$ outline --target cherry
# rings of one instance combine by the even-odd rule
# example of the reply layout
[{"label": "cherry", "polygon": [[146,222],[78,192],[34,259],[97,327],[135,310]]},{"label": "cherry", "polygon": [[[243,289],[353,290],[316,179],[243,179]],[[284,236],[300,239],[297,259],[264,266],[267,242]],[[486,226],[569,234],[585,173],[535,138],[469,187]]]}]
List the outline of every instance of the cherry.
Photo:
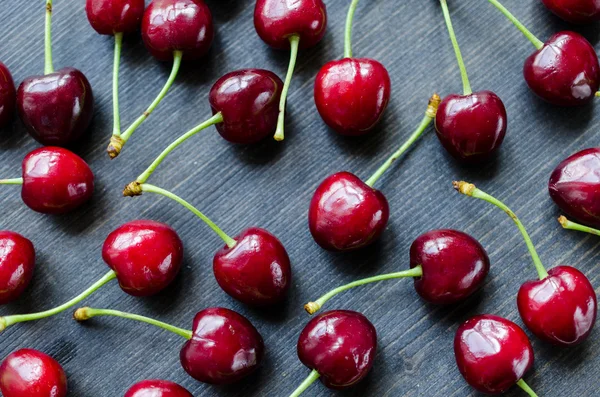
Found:
[{"label": "cherry", "polygon": [[314,239],[322,248],[332,251],[347,251],[364,247],[376,241],[386,227],[389,216],[389,207],[385,196],[379,191],[371,187],[391,165],[398,158],[417,140],[434,118],[440,99],[435,93],[431,98],[424,118],[418,128],[400,148],[365,182],[355,175],[348,172],[340,172],[327,177],[317,188],[312,198],[309,209],[309,228]]},{"label": "cherry", "polygon": [[[153,0],[145,10],[142,20],[142,38],[146,47],[154,57],[161,61],[167,61],[173,58],[173,65],[169,78],[156,98],[149,106],[125,131],[121,132],[116,122],[107,152],[112,160],[119,155],[123,147],[135,131],[150,115],[162,101],[177,77],[181,65],[182,59],[191,60],[199,59],[207,54],[212,44],[214,36],[214,29],[211,11],[203,0]],[[114,114],[118,114],[117,108]]]},{"label": "cherry", "polygon": [[173,382],[162,380],[145,380],[135,384],[126,392],[124,397],[194,397],[191,393],[181,386]]},{"label": "cherry", "polygon": [[537,38],[518,21],[511,13],[496,0],[487,0],[502,12],[533,44],[537,50],[525,60],[523,73],[529,88],[538,96],[548,102],[560,106],[578,106],[589,102],[596,94],[600,85],[600,67],[597,56],[592,45],[582,36],[572,31],[563,31],[552,36],[544,43]]},{"label": "cherry", "polygon": [[22,294],[29,284],[33,276],[35,265],[35,250],[33,245],[30,240],[17,233],[9,231],[0,231],[0,306],[16,299]]},{"label": "cherry", "polygon": [[322,383],[327,387],[333,389],[342,389],[352,386],[363,379],[372,368],[377,348],[377,339],[376,330],[372,323],[363,315],[355,311],[336,310],[324,313],[312,319],[301,332],[297,345],[298,357],[303,364],[312,370],[309,376],[289,397],[298,397],[315,381],[320,378]]},{"label": "cherry", "polygon": [[594,289],[585,275],[576,269],[568,266],[560,266],[546,271],[528,234],[518,217],[503,203],[486,193],[478,189],[474,185],[464,182],[454,182],[455,188],[462,194],[480,199],[488,202],[503,210],[515,222],[525,241],[539,276],[539,280],[528,281],[522,285],[519,291],[517,301],[520,314],[526,326],[537,336],[541,339],[562,346],[570,346],[583,342],[589,335],[594,325],[597,313],[597,301]]},{"label": "cherry", "polygon": [[284,132],[285,112],[287,95],[296,63],[299,48],[305,49],[315,46],[324,36],[327,24],[327,17],[326,6],[322,0],[299,0],[292,2],[285,0],[257,0],[254,12],[254,26],[260,38],[271,47],[282,50],[290,49],[291,53],[288,69],[279,104],[279,116],[276,132],[274,136],[275,140],[280,141],[284,139]]},{"label": "cherry", "polygon": [[521,377],[533,367],[534,353],[531,344],[526,334],[517,324],[498,316],[486,314],[473,317],[459,327],[454,338],[454,351],[457,365],[459,370],[469,385],[481,392],[491,394],[503,393],[511,387],[516,384],[531,396],[537,396],[524,381]]},{"label": "cherry", "polygon": [[0,331],[12,325],[17,323],[42,319],[61,313],[87,298],[101,287],[116,278],[122,290],[129,295],[140,297],[153,295],[163,290],[173,281],[179,272],[183,258],[183,245],[175,230],[165,224],[148,220],[137,220],[124,224],[109,234],[104,243],[102,251],[102,257],[111,270],[100,279],[80,294],[69,301],[52,309],[36,313],[0,317]]},{"label": "cherry", "polygon": [[93,28],[100,34],[105,35],[113,35],[115,36],[119,33],[131,33],[137,30],[140,26],[145,7],[144,0],[86,0],[86,12],[88,20]]},{"label": "cherry", "polygon": [[39,351],[32,349],[21,349],[12,353],[6,357],[0,366],[0,390],[4,397],[65,397],[67,394],[67,379],[64,371],[60,364],[54,359],[48,355]]},{"label": "cherry", "polygon": [[363,135],[371,131],[382,117],[390,99],[391,91],[391,81],[387,69],[379,62],[373,59],[363,58],[353,58],[351,44],[352,23],[358,0],[352,0],[348,14],[346,24],[345,50],[343,59],[329,62],[322,67],[316,77],[314,88],[314,96],[317,109],[326,124],[340,134],[352,136]]},{"label": "cherry", "polygon": [[4,63],[0,62],[0,128],[7,126],[14,116],[16,97],[16,92],[14,82],[10,72]]},{"label": "cherry", "polygon": [[565,21],[578,24],[591,23],[600,20],[600,4],[593,0],[542,0],[542,3],[551,11]]},{"label": "cherry", "polygon": [[92,89],[90,83],[82,72],[73,68],[64,68],[55,72],[52,63],[51,28],[52,0],[46,0],[45,68],[45,75],[28,77],[19,86],[17,92],[17,107],[21,118],[27,129],[34,139],[45,145],[67,146],[79,139],[87,129],[92,119],[94,103]]},{"label": "cherry", "polygon": [[78,321],[84,321],[97,316],[115,316],[148,323],[167,330],[184,337],[187,341],[181,349],[180,358],[181,365],[190,376],[199,381],[212,384],[227,384],[236,382],[246,377],[256,370],[261,363],[264,352],[264,345],[262,337],[253,325],[243,316],[231,310],[224,308],[208,308],[197,313],[193,321],[193,331],[183,329],[145,317],[113,310],[86,308],[77,309],[73,317]]}]

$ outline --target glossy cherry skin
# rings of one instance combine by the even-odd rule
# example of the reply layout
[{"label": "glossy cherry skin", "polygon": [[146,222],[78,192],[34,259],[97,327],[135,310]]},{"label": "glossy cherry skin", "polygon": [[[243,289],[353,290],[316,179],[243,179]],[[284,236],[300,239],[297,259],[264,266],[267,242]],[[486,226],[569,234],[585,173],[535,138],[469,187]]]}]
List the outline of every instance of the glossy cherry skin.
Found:
[{"label": "glossy cherry skin", "polygon": [[0,231],[0,306],[17,299],[23,292],[29,284],[33,276],[35,265],[35,250],[33,245],[30,240],[17,233],[9,231]]},{"label": "glossy cherry skin", "polygon": [[67,394],[67,379],[64,371],[60,364],[51,357],[39,351],[31,349],[22,349],[12,353],[6,357],[0,366],[0,390],[3,397],[65,397]]},{"label": "glossy cherry skin", "polygon": [[468,320],[458,328],[454,341],[454,352],[458,368],[465,379],[472,387],[481,392],[491,394],[501,394],[517,383],[532,366],[534,361],[534,353],[530,342],[524,331],[516,324],[506,319],[493,315],[479,315]]},{"label": "glossy cherry skin", "polygon": [[144,0],[86,0],[86,10],[87,18],[94,30],[103,35],[113,35],[116,33],[131,33],[135,31],[139,28],[144,12],[145,5]]},{"label": "glossy cherry skin", "polygon": [[270,46],[277,49],[290,49],[289,36],[296,35],[300,36],[299,48],[308,48],[317,44],[324,36],[327,24],[327,17],[326,6],[322,0],[296,0],[292,2],[287,0],[257,0],[254,13],[254,24],[259,37]]},{"label": "glossy cherry skin", "polygon": [[324,65],[320,70],[315,80],[314,93],[315,102],[318,112],[327,125],[341,135],[356,136],[365,134],[372,130],[382,117],[390,99],[391,91],[391,80],[385,67],[376,60],[368,59],[344,58],[345,59],[330,62]]},{"label": "glossy cherry skin", "polygon": [[595,0],[542,0],[542,3],[551,11],[565,21],[577,24],[591,23],[600,20],[600,3]]},{"label": "glossy cherry skin", "polygon": [[16,91],[13,79],[11,74],[7,67],[0,61],[0,129],[9,124],[14,115],[16,99]]},{"label": "glossy cherry skin", "polygon": [[162,380],[144,380],[134,385],[125,393],[124,397],[194,397],[191,393],[181,386],[173,382]]},{"label": "glossy cherry skin", "polygon": [[600,148],[589,148],[574,154],[560,163],[551,174],[548,185],[549,195],[558,207],[570,217],[580,222],[597,228],[600,227]]},{"label": "glossy cherry skin", "polygon": [[195,317],[193,323],[193,337],[182,348],[180,356],[181,363],[186,372],[195,379],[202,382],[213,384],[227,384],[237,382],[255,371],[261,363],[264,353],[264,344],[261,336],[253,325],[243,316],[231,310],[223,308],[208,308],[198,313]]},{"label": "glossy cherry skin", "polygon": [[89,126],[92,119],[94,106],[94,99],[90,83],[82,72],[73,68],[65,68],[43,76],[33,76],[25,79],[17,89],[17,108],[22,121],[33,138],[44,145],[67,146],[80,139]]},{"label": "glossy cherry skin", "polygon": [[597,314],[597,298],[593,287],[585,275],[575,268],[567,266],[558,266],[548,271],[549,276],[542,280],[528,281],[521,286],[517,298],[518,308],[524,323],[537,337],[548,342],[562,346],[571,346],[582,342],[588,337],[594,326]]},{"label": "glossy cherry skin", "polygon": [[327,387],[333,389],[342,389],[353,385],[362,380],[372,368],[377,348],[377,335],[374,325],[363,315],[355,311],[336,310],[325,312],[312,319],[305,327],[300,335],[297,346],[298,357],[305,366],[319,373],[321,382]]},{"label": "glossy cherry skin", "polygon": [[173,60],[173,51],[183,51],[183,59],[192,60],[203,57],[210,49],[214,36],[214,29],[212,15],[208,7],[203,0],[153,0],[147,8],[142,19],[142,38],[146,47],[155,58],[164,61]]},{"label": "glossy cherry skin", "polygon": [[23,182],[21,194],[23,202],[34,211],[47,214],[63,214],[71,211],[85,203],[91,198],[94,188],[94,175],[85,161],[75,154],[66,149],[55,147],[43,147],[30,152],[24,159],[22,163],[22,174]]},{"label": "glossy cherry skin", "polygon": [[464,163],[478,163],[491,159],[504,140],[507,127],[507,114],[504,104],[496,94],[490,91],[481,91],[466,95],[450,95],[443,99],[439,106],[435,121],[436,132],[441,144],[453,157]]},{"label": "glossy cherry skin", "polygon": [[244,69],[223,75],[210,89],[209,100],[213,115],[219,112],[223,115],[223,122],[216,124],[217,131],[227,141],[240,144],[250,144],[258,142],[275,133],[279,111],[279,104],[283,83],[279,77],[270,71],[259,69]]},{"label": "glossy cherry skin", "polygon": [[527,58],[524,67],[524,77],[531,90],[541,98],[550,103],[560,106],[576,106],[585,104],[594,98],[600,84],[600,67],[597,55],[593,47],[583,36],[571,31],[563,31],[554,35],[544,44],[543,48],[537,51]]},{"label": "glossy cherry skin", "polygon": [[148,296],[156,294],[168,286],[175,278],[179,272],[183,259],[183,245],[177,233],[169,225],[149,220],[137,220],[124,224],[109,234],[104,243],[102,251],[102,257],[109,267],[116,272],[121,289],[128,294],[135,296]]},{"label": "glossy cherry skin", "polygon": [[422,277],[414,278],[414,285],[417,292],[424,300],[436,304],[452,304],[465,299],[481,288],[490,268],[489,258],[485,250],[478,241],[469,235],[460,231],[447,229],[429,231],[416,238],[410,248],[410,267],[413,268],[420,265],[423,271]]},{"label": "glossy cherry skin", "polygon": [[316,190],[311,201],[309,209],[309,228],[314,239],[322,248],[332,251],[346,251],[364,247],[376,241],[386,227],[389,217],[389,206],[386,198],[381,192],[365,184],[360,178],[348,172],[340,172],[327,177]]},{"label": "glossy cherry skin", "polygon": [[216,280],[223,290],[232,297],[246,304],[257,306],[272,305],[282,302],[285,298],[291,284],[291,269],[289,257],[281,242],[273,235],[264,229],[256,228],[248,228],[235,238],[236,245],[232,248],[225,246],[215,254],[213,261],[213,269]]}]

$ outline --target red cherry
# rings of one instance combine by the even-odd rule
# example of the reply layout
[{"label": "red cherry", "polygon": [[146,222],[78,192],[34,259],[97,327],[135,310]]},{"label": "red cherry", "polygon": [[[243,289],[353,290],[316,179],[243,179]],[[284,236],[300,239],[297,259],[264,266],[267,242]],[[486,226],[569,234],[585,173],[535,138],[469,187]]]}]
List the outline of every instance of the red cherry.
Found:
[{"label": "red cherry", "polygon": [[7,125],[13,119],[16,100],[16,92],[14,82],[10,72],[4,63],[0,62],[0,129]]},{"label": "red cherry", "polygon": [[88,20],[93,28],[100,34],[107,35],[113,35],[116,33],[131,33],[135,31],[139,28],[144,11],[145,5],[144,0],[86,0],[86,12]]},{"label": "red cherry", "polygon": [[173,382],[162,380],[145,380],[135,384],[126,392],[124,397],[194,397],[191,393],[181,386]]},{"label": "red cherry", "polygon": [[17,233],[9,231],[0,231],[0,306],[16,299],[22,294],[29,284],[33,276],[35,265],[35,250],[33,245],[30,240]]},{"label": "red cherry", "polygon": [[561,18],[568,22],[579,24],[591,23],[600,20],[600,3],[594,0],[542,0],[542,2],[548,9]]},{"label": "red cherry", "polygon": [[51,357],[39,351],[31,349],[22,349],[12,353],[6,357],[0,366],[0,390],[4,397],[65,397],[67,394],[67,379],[64,371],[60,364]]},{"label": "red cherry", "polygon": [[483,393],[496,394],[503,393],[518,382],[524,383],[521,378],[532,367],[534,360],[534,353],[530,342],[524,331],[516,324],[506,319],[492,315],[479,315],[468,320],[459,327],[456,333],[454,341],[454,352],[458,368],[465,379],[472,387]]}]

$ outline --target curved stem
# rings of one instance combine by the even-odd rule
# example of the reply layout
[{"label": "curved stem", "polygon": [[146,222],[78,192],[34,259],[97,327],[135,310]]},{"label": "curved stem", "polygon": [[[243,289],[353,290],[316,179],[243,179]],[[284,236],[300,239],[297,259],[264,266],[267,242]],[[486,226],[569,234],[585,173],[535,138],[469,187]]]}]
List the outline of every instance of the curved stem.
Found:
[{"label": "curved stem", "polygon": [[453,186],[459,193],[486,201],[503,210],[514,222],[516,224],[524,239],[537,271],[540,279],[545,279],[548,275],[526,230],[524,226],[513,211],[509,209],[506,205],[492,196],[476,188],[475,185],[462,181],[458,182],[453,182]]},{"label": "curved stem", "polygon": [[171,199],[177,202],[189,210],[197,216],[202,220],[218,235],[222,238],[225,243],[229,248],[233,248],[236,244],[236,241],[230,237],[224,232],[213,222],[201,212],[189,203],[178,196],[168,191],[153,185],[147,184],[141,184],[140,186],[143,192],[148,192],[157,194],[162,195]]},{"label": "curved stem", "polygon": [[357,6],[359,0],[352,0],[347,16],[345,30],[345,35],[344,58],[351,58],[353,54],[352,53],[351,41],[353,22],[354,17]]},{"label": "curved stem", "polygon": [[299,396],[311,385],[320,377],[319,373],[315,370],[312,370],[308,377],[301,383],[298,387],[290,396],[291,397],[297,397]]},{"label": "curved stem", "polygon": [[119,32],[114,34],[115,42],[114,54],[113,69],[113,81],[112,85],[113,95],[113,135],[120,135],[121,131],[120,117],[119,100],[119,73],[121,54],[123,37],[123,33]]},{"label": "curved stem", "polygon": [[429,125],[434,119],[436,115],[438,107],[442,99],[435,93],[430,99],[428,105],[425,115],[421,122],[417,128],[403,145],[386,160],[366,182],[367,185],[372,187],[375,183],[396,160],[418,139]]},{"label": "curved stem", "polygon": [[46,3],[45,29],[45,64],[44,73],[49,74],[54,72],[52,54],[52,37],[51,33],[52,11],[52,0],[47,0]]},{"label": "curved stem", "polygon": [[523,379],[520,379],[517,383],[517,385],[531,397],[538,397],[538,396],[526,383]]},{"label": "curved stem", "polygon": [[10,179],[2,179],[0,180],[0,184],[11,185],[22,185],[23,183],[23,178],[14,178]]},{"label": "curved stem", "polygon": [[166,158],[169,153],[192,136],[201,131],[212,125],[217,124],[223,122],[223,115],[219,112],[213,116],[209,119],[190,130],[169,145],[153,162],[136,180],[137,182],[141,183],[145,183],[150,176],[155,170],[160,163]]},{"label": "curved stem", "polygon": [[565,229],[584,232],[600,236],[600,230],[589,227],[570,221],[565,217],[561,215],[558,219],[558,220],[562,227]]},{"label": "curved stem", "polygon": [[14,324],[24,322],[37,320],[49,317],[60,313],[75,305],[83,300],[99,289],[101,287],[110,281],[116,278],[116,273],[111,270],[99,280],[79,295],[65,303],[52,309],[40,312],[20,315],[13,315],[0,317],[0,331],[2,331],[6,328]]},{"label": "curved stem", "polygon": [[539,50],[544,46],[544,43],[540,40],[530,31],[511,13],[497,0],[487,0],[492,4],[513,23],[532,44]]},{"label": "curved stem", "polygon": [[284,140],[285,113],[287,96],[296,64],[299,46],[300,38],[298,35],[293,35],[289,37],[290,45],[290,59],[287,73],[280,99],[278,120],[276,132],[274,138],[276,141],[280,141]]},{"label": "curved stem", "polygon": [[77,309],[74,315],[75,320],[80,321],[85,321],[91,318],[99,316],[111,316],[129,319],[153,325],[169,331],[189,340],[193,335],[192,331],[181,328],[147,317],[130,313],[106,309],[98,309],[86,307]]},{"label": "curved stem", "polygon": [[464,95],[470,95],[472,91],[464,62],[462,56],[455,34],[452,24],[446,0],[440,0],[441,5],[444,16],[445,21],[452,44],[455,54],[460,71],[463,85],[463,91]]}]

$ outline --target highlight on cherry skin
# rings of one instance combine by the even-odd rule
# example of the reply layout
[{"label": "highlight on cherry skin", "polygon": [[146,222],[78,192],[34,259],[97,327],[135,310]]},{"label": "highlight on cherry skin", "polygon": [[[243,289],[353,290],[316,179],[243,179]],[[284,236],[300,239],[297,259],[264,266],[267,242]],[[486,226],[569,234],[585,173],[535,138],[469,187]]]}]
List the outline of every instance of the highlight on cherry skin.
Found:
[{"label": "highlight on cherry skin", "polygon": [[115,36],[120,33],[132,33],[139,29],[144,12],[145,6],[144,0],[86,0],[86,13],[89,23],[98,34]]},{"label": "highlight on cherry skin", "polygon": [[312,371],[309,375],[289,397],[296,397],[300,395],[306,390],[318,379],[328,388],[338,390],[350,387],[364,379],[372,368],[377,350],[377,335],[375,327],[365,316],[358,312],[343,310],[336,310],[326,312],[314,318],[305,326],[298,339],[297,350],[300,361]]},{"label": "highlight on cherry skin", "polygon": [[146,317],[114,310],[84,307],[76,310],[73,317],[80,322],[99,316],[108,316],[119,317],[153,325],[176,334],[187,340],[180,352],[180,362],[185,371],[193,378],[201,382],[218,385],[235,383],[256,371],[261,364],[264,353],[264,343],[260,334],[248,319],[234,311],[224,308],[207,308],[196,314],[193,321],[192,330],[183,329],[169,324]]},{"label": "highlight on cherry skin", "polygon": [[0,231],[0,305],[6,304],[19,298],[28,286],[33,276],[35,267],[35,250],[32,242],[23,236],[15,232],[9,231]]},{"label": "highlight on cherry skin", "polygon": [[600,20],[600,3],[594,0],[541,0],[544,5],[557,16],[568,22],[578,24],[586,24],[596,22]]},{"label": "highlight on cherry skin", "polygon": [[124,224],[110,233],[103,244],[102,257],[111,270],[80,294],[61,305],[44,311],[26,314],[7,315],[0,317],[0,332],[10,326],[18,323],[39,320],[59,314],[81,302],[110,281],[117,279],[120,287],[127,294],[138,297],[143,297],[153,295],[163,290],[173,281],[179,272],[183,259],[183,245],[177,233],[169,225],[149,220],[136,220]]},{"label": "highlight on cherry skin", "polygon": [[514,212],[503,203],[492,196],[478,189],[474,185],[464,182],[454,182],[454,187],[462,194],[486,201],[503,210],[516,224],[524,239],[538,274],[538,280],[530,280],[523,283],[518,291],[517,304],[521,318],[529,330],[540,339],[553,344],[567,347],[581,343],[587,339],[593,329],[597,315],[597,300],[595,291],[589,280],[581,271],[569,266],[557,266],[547,271],[543,265],[529,235],[523,225]]},{"label": "highlight on cherry skin", "polygon": [[387,280],[405,278],[412,278],[416,292],[426,301],[433,304],[453,304],[464,300],[481,288],[490,269],[490,263],[487,253],[478,241],[469,235],[460,231],[449,229],[441,229],[427,232],[416,238],[410,248],[410,269],[394,273],[385,274],[355,281],[332,290],[313,302],[307,303],[304,307],[309,314],[313,314],[317,311],[330,299],[340,293],[353,288],[367,284]]},{"label": "highlight on cherry skin", "polygon": [[14,82],[10,71],[4,63],[0,62],[0,129],[6,127],[13,120],[16,104],[16,91]]},{"label": "highlight on cherry skin", "polygon": [[124,397],[193,397],[193,395],[186,389],[176,383],[170,381],[153,379],[154,380],[145,380],[135,384],[125,393]]},{"label": "highlight on cherry skin", "polygon": [[0,365],[0,391],[3,397],[65,397],[67,394],[67,377],[62,367],[55,359],[44,353],[33,349],[20,349],[8,355]]}]

